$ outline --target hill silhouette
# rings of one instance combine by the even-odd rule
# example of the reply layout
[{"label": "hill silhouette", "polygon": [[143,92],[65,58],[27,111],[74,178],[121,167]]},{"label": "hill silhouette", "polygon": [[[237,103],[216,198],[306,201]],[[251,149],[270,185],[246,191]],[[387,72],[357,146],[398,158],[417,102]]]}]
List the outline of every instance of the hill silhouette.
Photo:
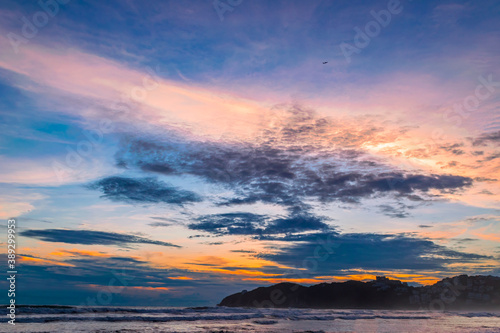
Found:
[{"label": "hill silhouette", "polygon": [[250,291],[244,291],[225,297],[218,306],[238,307],[316,308],[329,308],[396,309],[463,310],[477,309],[500,310],[500,277],[488,276],[475,276],[461,275],[451,278],[446,278],[430,286],[413,287],[403,282],[382,277],[377,277],[376,280],[366,282],[354,281],[327,283],[323,283],[311,286],[304,286],[293,283],[281,283],[267,287],[260,287]]}]

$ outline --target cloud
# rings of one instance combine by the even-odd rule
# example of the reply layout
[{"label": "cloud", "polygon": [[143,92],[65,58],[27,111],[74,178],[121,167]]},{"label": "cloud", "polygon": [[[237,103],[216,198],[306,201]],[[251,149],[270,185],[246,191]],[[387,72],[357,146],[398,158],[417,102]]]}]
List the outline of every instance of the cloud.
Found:
[{"label": "cloud", "polygon": [[[448,265],[453,264],[479,263],[493,258],[488,256],[453,251],[425,239],[413,238],[400,235],[373,234],[369,233],[339,234],[328,232],[307,235],[296,235],[281,237],[268,236],[267,240],[280,240],[297,243],[281,247],[273,253],[261,253],[258,257],[284,265],[299,268],[309,268],[309,275],[326,275],[331,276],[342,270],[357,269],[404,270],[439,270],[444,271],[449,270]],[[311,268],[311,261],[316,262],[315,268]]]},{"label": "cloud", "polygon": [[201,201],[201,198],[193,192],[182,190],[152,178],[145,178],[137,179],[114,176],[106,178],[89,185],[89,188],[99,190],[103,193],[103,197],[115,201],[119,201],[131,203],[166,203],[180,205],[187,203]]},{"label": "cloud", "polygon": [[173,225],[172,223],[160,222],[151,222],[153,223],[149,223],[148,225],[154,227],[168,227]]},{"label": "cloud", "polygon": [[[37,260],[23,262],[23,281],[19,281],[19,287],[26,291],[17,299],[24,304],[46,304],[48,298],[55,304],[79,305],[94,301],[94,305],[102,303],[96,300],[99,291],[107,293],[112,290],[113,304],[128,305],[160,305],[179,306],[187,303],[181,299],[173,300],[173,296],[180,293],[187,297],[191,288],[200,288],[200,292],[193,303],[188,301],[188,305],[210,305],[220,300],[220,294],[227,286],[224,282],[210,281],[214,277],[179,269],[174,269],[157,268],[149,262],[137,258],[113,256],[109,257],[79,256],[65,258],[61,261],[55,261],[40,257],[30,257]],[[123,287],[168,288],[174,293],[166,297],[156,298],[156,294],[153,290],[149,293],[142,291],[135,293]],[[1,255],[1,258],[6,260],[6,255]],[[78,249],[76,253],[82,253]],[[206,286],[210,286],[209,291]]]},{"label": "cloud", "polygon": [[415,200],[431,199],[440,194],[453,193],[472,185],[472,178],[447,174],[429,174],[399,170],[360,148],[364,145],[385,142],[387,134],[376,126],[360,124],[356,133],[331,120],[317,116],[314,112],[294,106],[276,119],[271,129],[265,129],[255,142],[241,143],[196,141],[187,139],[156,138],[156,140],[129,138],[117,155],[117,163],[124,166],[138,168],[144,171],[151,170],[169,175],[190,175],[200,177],[206,182],[219,184],[231,189],[234,195],[219,203],[227,205],[247,204],[261,202],[291,206],[304,206],[305,199],[314,199],[322,203],[336,201],[356,203],[363,199],[384,195]]},{"label": "cloud", "polygon": [[262,233],[264,229],[262,226],[266,220],[266,216],[249,213],[228,213],[224,214],[220,214],[204,216],[198,218],[199,223],[194,223],[189,225],[189,228],[193,230],[199,230],[221,235],[227,234],[234,235],[253,235]]},{"label": "cloud", "polygon": [[432,12],[432,19],[436,25],[436,27],[441,27],[446,26],[444,27],[449,28],[452,26],[456,25],[459,20],[463,15],[463,13],[467,10],[467,6],[461,4],[453,3],[451,4],[441,4],[436,6]]},{"label": "cloud", "polygon": [[281,218],[273,218],[263,215],[248,213],[237,212],[239,213],[229,213],[208,215],[202,216],[197,219],[199,223],[193,223],[189,225],[190,229],[195,230],[204,231],[218,235],[263,235],[287,233],[298,233],[308,231],[329,230],[330,226],[323,222],[321,218],[304,213]]},{"label": "cloud", "polygon": [[496,131],[496,132],[489,133],[485,133],[474,139],[473,140],[472,142],[474,146],[484,146],[488,143],[493,143],[491,144],[498,145],[500,142],[500,131]]},{"label": "cloud", "polygon": [[500,158],[500,152],[498,152],[493,154],[492,154],[486,157],[485,157],[483,161],[488,162],[495,159]]},{"label": "cloud", "polygon": [[[3,52],[0,56],[0,68],[18,75],[23,78],[21,88],[38,94],[41,101],[53,103],[50,97],[65,97],[66,107],[59,105],[53,107],[59,112],[82,117],[97,123],[101,119],[112,119],[116,131],[120,132],[123,127],[148,128],[150,124],[166,124],[165,129],[174,126],[181,127],[188,123],[198,133],[216,136],[223,132],[230,132],[234,135],[249,136],[253,131],[243,119],[254,120],[262,109],[259,103],[235,96],[228,95],[226,89],[217,89],[212,86],[208,89],[197,87],[165,78],[170,76],[162,61],[156,61],[157,65],[140,70],[128,67],[117,59],[111,59],[87,52],[57,44],[50,48],[36,43],[23,45],[23,51],[18,54],[11,52]],[[4,37],[9,31],[0,26],[0,45],[10,45],[9,40]],[[211,121],[220,116],[232,121],[231,126]],[[146,98],[134,98],[134,92],[138,89],[145,92]],[[128,111],[119,108],[124,106]],[[102,80],[95,80],[96,76]]]},{"label": "cloud", "polygon": [[35,230],[34,228],[29,230],[23,231],[19,234],[25,237],[36,238],[48,242],[58,242],[72,244],[99,245],[105,245],[122,246],[126,247],[132,244],[149,244],[180,248],[180,246],[166,242],[153,240],[143,237],[132,235],[110,232],[106,232],[87,230],[48,229]]},{"label": "cloud", "polygon": [[406,208],[408,208],[408,206],[400,204],[400,206],[396,207],[388,205],[379,205],[380,211],[387,216],[393,217],[396,218],[405,218],[409,216],[410,215],[406,212]]},{"label": "cloud", "polygon": [[231,252],[236,253],[252,254],[256,253],[256,251],[248,250],[231,250]]},{"label": "cloud", "polygon": [[170,218],[160,217],[153,216],[149,218],[153,219],[158,221],[160,222],[154,222],[148,223],[149,226],[154,227],[166,227],[173,226],[174,224],[174,219]]},{"label": "cloud", "polygon": [[444,145],[439,147],[439,148],[452,154],[457,156],[465,154],[465,151],[462,149],[458,149],[465,146],[464,145],[463,143],[456,143],[454,144]]},{"label": "cloud", "polygon": [[66,250],[62,249],[51,253],[49,255],[62,257],[73,256],[84,256],[103,257],[110,257],[111,255],[102,252],[85,250],[80,250],[76,249]]},{"label": "cloud", "polygon": [[330,226],[323,222],[321,218],[307,214],[301,214],[299,215],[294,215],[289,217],[276,219],[265,229],[266,233],[270,234],[283,233],[294,233],[308,231],[328,230],[332,228]]}]

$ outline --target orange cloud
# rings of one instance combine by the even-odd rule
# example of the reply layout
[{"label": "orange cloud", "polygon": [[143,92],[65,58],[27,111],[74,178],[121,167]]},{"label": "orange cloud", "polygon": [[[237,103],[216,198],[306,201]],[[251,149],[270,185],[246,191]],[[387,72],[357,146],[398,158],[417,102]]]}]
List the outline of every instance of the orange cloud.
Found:
[{"label": "orange cloud", "polygon": [[102,252],[93,251],[85,250],[71,249],[73,250],[61,250],[52,252],[48,255],[64,257],[83,256],[104,257],[109,257],[111,256]]},{"label": "orange cloud", "polygon": [[302,284],[314,284],[321,283],[325,282],[325,280],[317,279],[303,279],[297,278],[299,279],[287,278],[278,279],[276,278],[244,278],[243,281],[262,281],[275,284],[285,282],[295,283]]},{"label": "orange cloud", "polygon": [[361,269],[353,269],[354,272],[359,272],[359,274],[350,274],[342,276],[338,276],[326,277],[322,276],[316,278],[327,279],[334,279],[338,281],[344,281],[351,280],[362,281],[375,280],[377,276],[384,276],[390,279],[399,280],[403,282],[412,282],[421,284],[426,285],[433,284],[443,279],[435,276],[440,274],[442,272],[427,272],[420,274],[400,273],[389,271],[368,271]]},{"label": "orange cloud", "polygon": [[209,269],[201,269],[198,271],[206,272],[210,272],[221,273],[229,275],[248,276],[265,276],[272,277],[279,276],[282,274],[272,274],[264,273],[259,271],[245,270],[246,269],[231,270],[215,268],[211,268]]},{"label": "orange cloud", "polygon": [[434,231],[418,232],[420,236],[432,239],[448,239],[456,237],[462,235],[467,232],[467,228],[463,228],[457,229],[457,227],[454,227],[448,224],[447,229],[449,230],[438,230]]},{"label": "orange cloud", "polygon": [[26,262],[44,265],[51,265],[62,266],[75,267],[74,265],[63,262],[39,258],[23,256],[18,256],[18,260],[21,262]]},{"label": "orange cloud", "polygon": [[205,257],[200,257],[195,259],[195,261],[206,264],[216,265],[220,266],[221,265],[225,265],[229,263],[230,262],[226,259],[221,257],[211,256],[203,256]]},{"label": "orange cloud", "polygon": [[136,286],[129,286],[131,287],[126,287],[126,288],[134,290],[154,290],[154,291],[158,290],[167,291],[172,289],[173,288],[161,287],[154,287]]},{"label": "orange cloud", "polygon": [[[167,291],[172,290],[172,288],[164,287],[159,287],[139,286],[119,286],[121,287],[117,287],[121,290],[126,290],[130,291],[137,290],[158,291]],[[84,284],[86,285],[81,285],[79,286],[90,288],[99,289],[108,288],[110,287],[106,285],[88,284]]]},{"label": "orange cloud", "polygon": [[469,232],[473,235],[482,239],[495,242],[500,242],[500,236],[499,236],[496,234],[486,234],[478,232]]},{"label": "orange cloud", "polygon": [[[262,281],[270,283],[276,283],[289,282],[307,284],[314,284],[327,282],[327,283],[335,281],[338,282],[343,282],[351,280],[360,281],[368,281],[376,279],[376,275],[368,274],[360,274],[356,275],[337,276],[327,277],[323,276],[310,279],[277,278],[245,278],[241,280],[246,281]],[[442,279],[435,277],[410,277],[410,275],[399,274],[395,274],[387,277],[394,280],[399,280],[403,282],[414,282],[419,283],[425,285],[434,284]],[[405,275],[408,278],[404,278]]]}]

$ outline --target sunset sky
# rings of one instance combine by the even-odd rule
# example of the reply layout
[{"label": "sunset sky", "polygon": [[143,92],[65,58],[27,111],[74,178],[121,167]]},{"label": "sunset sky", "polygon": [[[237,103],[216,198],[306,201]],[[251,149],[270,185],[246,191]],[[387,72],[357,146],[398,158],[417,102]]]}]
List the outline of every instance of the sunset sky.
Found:
[{"label": "sunset sky", "polygon": [[[35,1],[0,1],[0,219],[17,218],[18,288],[17,303],[46,304],[83,304],[98,294],[96,305],[146,305],[185,306],[214,305],[228,294],[284,281],[312,284],[353,279],[366,281],[382,275],[416,284],[430,284],[442,278],[462,274],[500,274],[500,1],[480,1],[325,1],[202,0],[198,1],[47,1],[46,11]],[[6,261],[6,222],[2,231],[2,260]],[[122,287],[107,298],[110,283]]]}]

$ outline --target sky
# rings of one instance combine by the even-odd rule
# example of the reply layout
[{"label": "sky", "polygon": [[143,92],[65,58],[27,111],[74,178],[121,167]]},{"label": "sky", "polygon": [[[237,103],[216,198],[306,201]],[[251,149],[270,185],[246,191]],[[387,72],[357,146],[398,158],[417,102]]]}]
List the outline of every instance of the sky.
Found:
[{"label": "sky", "polygon": [[[500,2],[493,0],[480,1],[267,1],[255,0],[145,1],[9,0],[0,2],[0,220],[17,219],[17,304],[201,306],[217,304],[223,297],[239,291],[286,281],[307,284],[353,280],[367,281],[381,275],[423,286],[457,274],[500,276]],[[2,229],[1,256],[7,262],[6,226]]]}]

